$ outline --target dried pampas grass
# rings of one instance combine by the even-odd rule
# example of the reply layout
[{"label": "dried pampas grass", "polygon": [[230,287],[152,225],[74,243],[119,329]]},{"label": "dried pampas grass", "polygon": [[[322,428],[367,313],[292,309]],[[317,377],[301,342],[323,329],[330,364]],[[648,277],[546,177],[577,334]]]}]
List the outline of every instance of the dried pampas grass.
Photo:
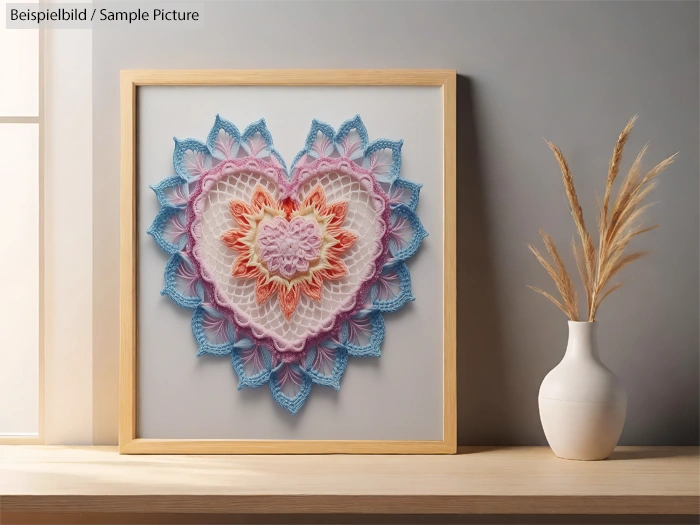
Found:
[{"label": "dried pampas grass", "polygon": [[[611,206],[613,188],[619,173],[624,149],[636,120],[635,115],[618,137],[609,166],[603,200],[598,206],[597,227],[599,238],[597,252],[590,233],[586,226],[582,209],[576,192],[572,175],[564,155],[556,145],[546,141],[557,161],[562,175],[562,179],[579,240],[572,239],[572,248],[587,300],[587,320],[593,322],[602,301],[625,283],[612,284],[611,280],[624,268],[632,262],[647,254],[643,251],[626,253],[629,242],[637,236],[656,228],[658,226],[644,227],[641,217],[650,204],[642,205],[642,201],[657,185],[656,177],[672,163],[676,154],[666,159],[644,174],[640,166],[647,148],[642,149],[625,177]],[[548,261],[532,244],[527,245],[553,280],[561,297],[561,302],[544,290],[530,286],[534,290],[546,297],[560,308],[571,320],[578,321],[578,299],[575,287],[553,240],[540,228],[540,234],[553,264]]]}]

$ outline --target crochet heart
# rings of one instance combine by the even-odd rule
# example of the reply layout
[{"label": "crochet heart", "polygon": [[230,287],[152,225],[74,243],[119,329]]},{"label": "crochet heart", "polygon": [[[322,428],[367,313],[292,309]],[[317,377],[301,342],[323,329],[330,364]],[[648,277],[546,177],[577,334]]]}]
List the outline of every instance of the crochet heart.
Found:
[{"label": "crochet heart", "polygon": [[176,140],[172,159],[176,173],[152,186],[161,207],[147,232],[167,255],[162,293],[179,306],[192,310],[191,324],[198,355],[228,356],[239,381],[238,388],[268,386],[275,401],[291,414],[297,413],[315,385],[338,389],[349,358],[379,357],[385,334],[385,316],[414,300],[407,261],[416,253],[427,234],[416,213],[421,185],[400,176],[402,142],[379,138],[371,142],[359,115],[342,123],[336,132],[329,124],[314,120],[303,147],[287,170],[263,119],[248,126],[241,132],[230,122],[217,116],[205,143],[194,139]]},{"label": "crochet heart", "polygon": [[343,322],[359,310],[364,297],[381,272],[387,252],[390,208],[388,198],[371,172],[345,157],[321,157],[295,170],[289,179],[280,164],[248,156],[239,158],[230,158],[203,172],[191,196],[187,224],[190,239],[188,249],[212,301],[222,310],[230,313],[237,327],[253,339],[274,349],[283,361],[285,354],[298,354],[337,331]]}]

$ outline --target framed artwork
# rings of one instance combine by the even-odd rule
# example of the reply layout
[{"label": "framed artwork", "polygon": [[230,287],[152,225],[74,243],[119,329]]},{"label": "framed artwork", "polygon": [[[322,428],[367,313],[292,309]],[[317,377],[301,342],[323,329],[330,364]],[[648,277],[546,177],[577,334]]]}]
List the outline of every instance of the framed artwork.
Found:
[{"label": "framed artwork", "polygon": [[456,449],[456,362],[455,148],[456,72],[435,70],[312,70],[234,71],[121,71],[121,260],[120,449],[121,453],[214,454],[255,453],[454,453]]}]

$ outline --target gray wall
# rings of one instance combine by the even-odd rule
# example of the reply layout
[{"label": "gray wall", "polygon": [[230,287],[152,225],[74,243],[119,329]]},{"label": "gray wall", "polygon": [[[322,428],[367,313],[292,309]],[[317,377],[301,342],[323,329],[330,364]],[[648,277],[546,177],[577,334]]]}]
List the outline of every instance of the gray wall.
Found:
[{"label": "gray wall", "polygon": [[630,116],[639,113],[641,117],[628,146],[627,163],[648,140],[650,164],[680,149],[680,158],[662,179],[647,221],[663,226],[636,243],[652,253],[625,272],[623,279],[634,280],[606,301],[599,314],[601,358],[623,379],[629,394],[629,410],[621,444],[689,445],[698,443],[699,386],[698,279],[699,262],[698,127],[699,103],[698,4],[694,2],[325,2],[220,2],[205,8],[222,22],[217,29],[98,30],[93,33],[94,101],[95,284],[94,429],[96,443],[114,443],[117,438],[118,284],[119,69],[141,68],[451,68],[461,74],[458,92],[458,140],[459,442],[463,444],[512,445],[545,443],[537,412],[537,392],[544,375],[561,359],[568,335],[564,316],[525,284],[553,287],[523,244],[537,239],[537,228],[541,226],[565,249],[574,233],[555,162],[541,137],[555,141],[568,157],[589,223],[594,225],[595,192],[601,193],[613,143]]}]

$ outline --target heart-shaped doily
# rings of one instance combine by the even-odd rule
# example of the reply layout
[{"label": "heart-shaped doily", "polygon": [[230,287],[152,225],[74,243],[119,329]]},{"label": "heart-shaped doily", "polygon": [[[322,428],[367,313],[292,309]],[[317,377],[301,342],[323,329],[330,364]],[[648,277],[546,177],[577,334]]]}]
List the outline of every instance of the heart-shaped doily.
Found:
[{"label": "heart-shaped doily", "polygon": [[[190,251],[218,307],[231,313],[237,326],[255,340],[270,346],[283,361],[294,360],[295,356],[282,354],[301,352],[336,331],[345,320],[358,310],[364,296],[381,271],[388,243],[389,200],[371,173],[348,159],[323,157],[296,171],[291,180],[280,169],[253,158],[226,160],[204,174],[192,196],[192,212],[188,227],[191,237]],[[296,238],[289,233],[290,227],[303,225],[309,233],[298,230]]]},{"label": "heart-shaped doily", "polygon": [[165,271],[164,293],[180,306],[193,309],[192,326],[200,354],[229,355],[240,380],[239,388],[269,383],[275,401],[294,414],[302,406],[313,384],[338,387],[349,356],[378,356],[384,335],[383,313],[395,311],[413,298],[406,260],[415,254],[426,234],[415,212],[421,186],[400,177],[402,141],[377,140],[370,143],[359,115],[343,123],[337,132],[320,121],[313,122],[303,150],[297,155],[289,171],[273,145],[272,138],[263,120],[247,127],[242,135],[234,125],[218,116],[205,144],[192,139],[176,142],[173,159],[176,174],[153,187],[162,208],[148,231],[170,256]]}]

